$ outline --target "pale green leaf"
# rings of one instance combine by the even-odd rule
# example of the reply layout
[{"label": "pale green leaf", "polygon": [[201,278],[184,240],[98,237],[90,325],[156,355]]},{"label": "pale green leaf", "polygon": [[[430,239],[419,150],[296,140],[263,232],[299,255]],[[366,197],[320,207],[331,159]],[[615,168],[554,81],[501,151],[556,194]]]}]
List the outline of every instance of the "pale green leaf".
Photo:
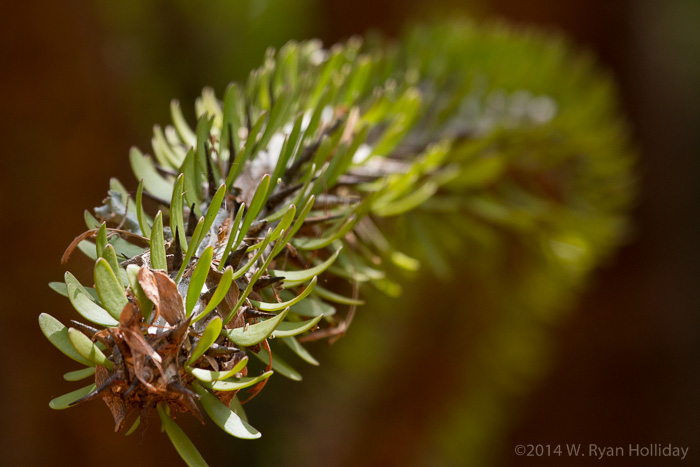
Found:
[{"label": "pale green leaf", "polygon": [[186,370],[199,380],[205,382],[211,382],[223,380],[234,377],[234,375],[242,370],[246,365],[248,361],[248,357],[246,356],[234,366],[231,370],[225,371],[214,371],[197,368],[193,368]]},{"label": "pale green leaf", "polygon": [[232,378],[222,381],[202,382],[202,385],[210,389],[220,391],[235,391],[252,386],[270,377],[275,372],[269,371],[255,377],[250,377]]},{"label": "pale green leaf", "polygon": [[87,367],[85,368],[65,373],[63,376],[65,380],[70,381],[76,381],[84,379],[90,376],[95,374],[95,367]]},{"label": "pale green leaf", "polygon": [[56,319],[47,313],[41,313],[39,316],[39,325],[43,333],[52,344],[67,356],[81,364],[92,366],[92,362],[81,356],[75,349],[71,343],[68,336],[68,329]]},{"label": "pale green leaf", "polygon": [[150,258],[152,268],[162,270],[167,272],[167,263],[163,232],[163,227],[162,212],[159,210],[154,220],[150,241],[150,249],[151,253]]},{"label": "pale green leaf", "polygon": [[216,317],[208,324],[204,331],[191,355],[190,359],[187,361],[186,365],[191,365],[194,363],[207,351],[220,335],[222,328],[222,322],[220,318]]},{"label": "pale green leaf", "polygon": [[190,316],[200,296],[208,274],[211,267],[211,263],[213,255],[213,247],[209,246],[203,252],[197,263],[191,276],[186,297],[186,317]]},{"label": "pale green leaf", "polygon": [[310,320],[298,322],[281,322],[272,333],[272,337],[292,337],[314,328],[323,316],[320,315]]},{"label": "pale green leaf", "polygon": [[259,323],[230,330],[226,329],[222,331],[234,344],[246,347],[255,345],[268,337],[287,314],[288,310],[287,308],[273,318],[263,321]]},{"label": "pale green leaf", "polygon": [[249,301],[259,310],[268,312],[273,311],[277,311],[291,306],[297,303],[307,297],[314,289],[316,285],[318,277],[314,276],[311,281],[301,293],[293,299],[279,303],[269,303],[252,300]]},{"label": "pale green leaf", "polygon": [[94,323],[107,327],[118,326],[118,320],[114,317],[106,310],[94,302],[86,290],[74,276],[70,272],[66,272],[65,276],[67,295],[71,303],[78,313],[86,319]]},{"label": "pale green leaf", "polygon": [[121,312],[128,302],[121,281],[117,278],[109,264],[104,258],[98,258],[95,265],[94,272],[94,277],[96,288],[102,304],[112,317],[118,320]]},{"label": "pale green leaf", "polygon": [[74,403],[83,397],[89,394],[96,389],[96,386],[93,382],[93,384],[71,392],[62,396],[58,397],[54,399],[49,402],[49,407],[55,410],[60,410],[65,409],[69,407]]},{"label": "pale green leaf", "polygon": [[79,330],[72,328],[68,328],[68,337],[72,345],[81,356],[94,364],[103,366],[111,371],[113,368],[113,364],[89,338]]},{"label": "pale green leaf", "polygon": [[182,430],[170,417],[166,412],[161,403],[157,407],[158,413],[161,419],[164,429],[173,445],[181,457],[189,467],[209,467],[194,445],[185,434]]},{"label": "pale green leaf", "polygon": [[234,411],[229,408],[207,390],[195,382],[192,386],[200,397],[200,401],[206,412],[219,427],[227,433],[233,436],[244,439],[253,439],[258,438],[262,435],[258,431],[240,418]]}]

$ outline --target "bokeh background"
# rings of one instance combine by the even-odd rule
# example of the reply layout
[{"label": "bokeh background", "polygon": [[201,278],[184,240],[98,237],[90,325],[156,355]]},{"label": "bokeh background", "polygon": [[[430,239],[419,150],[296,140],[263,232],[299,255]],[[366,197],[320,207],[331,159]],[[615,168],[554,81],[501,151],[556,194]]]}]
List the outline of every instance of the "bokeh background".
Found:
[{"label": "bokeh background", "polygon": [[[408,24],[434,18],[464,16],[487,22],[502,18],[516,25],[533,25],[569,35],[576,46],[591,49],[616,78],[640,156],[640,200],[634,212],[634,233],[628,244],[596,274],[579,303],[531,339],[540,352],[541,366],[525,380],[486,381],[473,356],[459,354],[489,317],[478,285],[455,280],[441,283],[424,273],[398,301],[372,295],[373,306],[361,310],[349,335],[330,348],[324,344],[311,348],[322,366],[302,368],[305,381],[298,384],[278,377],[246,408],[253,424],[264,433],[262,439],[251,443],[229,438],[215,427],[201,428],[195,420],[184,421],[185,429],[211,465],[381,466],[406,465],[593,465],[592,458],[522,458],[513,453],[516,444],[676,445],[691,448],[684,465],[700,465],[700,259],[699,184],[700,150],[700,2],[693,0],[567,0],[470,0],[466,1],[370,0],[256,0],[189,2],[183,0],[41,1],[4,3],[0,17],[0,190],[1,280],[0,464],[18,466],[147,466],[181,462],[154,420],[143,442],[111,433],[113,423],[106,408],[95,402],[57,413],[48,408],[48,400],[75,387],[60,377],[73,367],[42,336],[35,319],[45,311],[66,322],[74,316],[69,303],[46,287],[46,282],[61,279],[64,269],[58,262],[65,246],[83,229],[82,210],[100,204],[112,175],[135,189],[126,157],[131,144],[148,149],[152,124],[169,122],[169,99],[176,98],[187,106],[207,84],[220,94],[230,80],[241,80],[261,61],[267,47],[277,47],[291,39],[321,38],[326,45],[372,30],[394,37]],[[681,464],[665,458],[625,458],[610,459],[605,465],[657,466]],[[88,275],[91,265],[75,256],[68,268],[76,274]],[[448,337],[435,321],[458,326]]]}]

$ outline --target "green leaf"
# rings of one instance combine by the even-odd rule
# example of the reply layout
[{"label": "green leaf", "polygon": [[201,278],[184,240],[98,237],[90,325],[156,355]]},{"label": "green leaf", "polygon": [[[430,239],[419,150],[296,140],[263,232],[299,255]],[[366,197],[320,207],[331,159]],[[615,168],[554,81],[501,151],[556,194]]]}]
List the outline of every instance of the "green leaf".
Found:
[{"label": "green leaf", "polygon": [[309,353],[307,349],[302,346],[294,337],[285,337],[280,339],[298,356],[311,365],[318,366],[319,362]]},{"label": "green leaf", "polygon": [[348,218],[337,230],[330,232],[324,236],[319,238],[306,238],[297,240],[294,244],[297,248],[304,250],[315,250],[326,247],[335,241],[344,237],[354,226],[357,219],[354,215]]},{"label": "green leaf", "polygon": [[176,129],[181,139],[185,144],[187,146],[194,147],[196,143],[196,136],[185,120],[179,102],[176,100],[172,100],[170,105],[171,113],[171,118]]},{"label": "green leaf", "polygon": [[211,263],[213,255],[213,247],[209,245],[203,252],[197,263],[191,276],[186,297],[186,317],[190,316],[200,296],[208,274],[211,267]]},{"label": "green leaf", "polygon": [[434,182],[430,181],[425,183],[401,199],[384,204],[377,204],[372,208],[372,212],[376,215],[382,217],[395,216],[404,213],[417,207],[435,194],[438,189],[438,184]]},{"label": "green leaf", "polygon": [[234,221],[231,225],[229,236],[226,246],[223,253],[221,257],[219,269],[221,270],[225,265],[229,255],[232,250],[234,244],[238,244],[237,241],[237,236],[239,236],[239,227],[241,223],[246,207],[245,203],[241,203],[236,214]]},{"label": "green leaf", "polygon": [[198,243],[202,243],[201,242],[213,224],[218,214],[225,196],[226,192],[226,187],[223,183],[217,190],[213,197],[211,202],[209,206],[205,217],[201,235],[202,238],[198,239]]},{"label": "green leaf", "polygon": [[78,249],[83,253],[89,258],[93,260],[97,260],[96,249],[95,244],[87,240],[83,240],[77,244]]},{"label": "green leaf", "polygon": [[269,371],[258,376],[252,377],[232,378],[227,380],[210,382],[202,382],[202,385],[210,389],[220,391],[236,391],[256,384],[270,377],[275,372]]},{"label": "green leaf", "polygon": [[266,197],[267,190],[270,182],[270,178],[269,174],[265,174],[262,178],[258,185],[255,193],[253,197],[249,208],[245,215],[239,236],[233,248],[239,247],[238,246],[250,227],[267,200]]},{"label": "green leaf", "polygon": [[72,345],[81,356],[94,364],[103,366],[110,370],[113,370],[113,364],[89,338],[79,330],[72,328],[68,328],[68,337]]},{"label": "green leaf", "polygon": [[228,292],[233,280],[233,270],[230,266],[225,269],[215,290],[210,300],[205,309],[192,320],[192,323],[198,321],[206,316],[221,302]]},{"label": "green leaf", "polygon": [[[272,367],[274,371],[286,377],[295,381],[301,381],[302,377],[300,373],[295,370],[288,364],[283,360],[276,355],[273,355],[272,360]],[[266,364],[270,362],[269,352],[265,349],[263,349],[258,353],[254,353],[258,358]]]},{"label": "green leaf", "polygon": [[194,231],[184,259],[179,271],[176,277],[175,281],[177,284],[180,280],[191,259],[194,255],[199,245],[196,239],[203,238],[202,232],[203,232],[204,221],[204,217],[200,217]]},{"label": "green leaf", "polygon": [[84,379],[92,375],[94,375],[95,371],[95,367],[90,366],[79,370],[68,372],[63,375],[64,379],[68,381],[76,381]]},{"label": "green leaf", "polygon": [[150,241],[150,248],[151,254],[150,259],[152,268],[167,271],[167,263],[163,232],[163,227],[162,212],[159,210],[154,220]]},{"label": "green leaf", "polygon": [[104,249],[107,244],[106,222],[103,222],[100,226],[97,234],[95,238],[96,240],[96,254],[98,257],[102,257]]},{"label": "green leaf", "polygon": [[214,371],[197,368],[193,368],[186,370],[199,380],[205,382],[210,382],[223,380],[231,378],[245,367],[248,361],[248,357],[246,356],[234,366],[231,370],[225,371]]},{"label": "green leaf", "polygon": [[285,278],[284,282],[282,283],[282,287],[287,288],[297,286],[310,279],[320,274],[328,268],[335,260],[338,256],[343,247],[339,247],[327,260],[316,266],[305,270],[290,271],[274,270],[271,273],[276,276],[281,276]]},{"label": "green leaf", "polygon": [[315,275],[312,280],[300,294],[294,298],[290,300],[279,303],[269,303],[252,300],[250,300],[251,304],[261,311],[277,311],[291,306],[297,303],[302,300],[310,294],[313,290],[317,282],[317,278]]},{"label": "green leaf", "polygon": [[192,386],[200,397],[200,401],[206,412],[219,427],[227,433],[235,437],[246,439],[255,439],[261,436],[260,432],[244,421],[233,411],[224,404],[207,390],[195,382]]},{"label": "green leaf", "polygon": [[60,410],[65,409],[69,407],[75,402],[85,396],[89,394],[96,389],[96,386],[93,382],[93,384],[71,392],[62,396],[58,397],[54,399],[49,402],[49,407],[55,410]]},{"label": "green leaf", "polygon": [[194,445],[185,434],[182,430],[170,417],[166,412],[162,404],[158,404],[157,409],[166,433],[180,456],[189,467],[209,467]]},{"label": "green leaf", "polygon": [[148,221],[148,217],[145,213],[143,207],[142,201],[143,193],[143,179],[141,179],[138,186],[137,191],[136,197],[137,217],[141,231],[142,235],[148,238],[151,236],[151,229],[150,225]]},{"label": "green leaf", "polygon": [[94,270],[94,278],[96,287],[100,300],[104,307],[109,313],[113,317],[118,320],[121,312],[128,302],[121,281],[117,278],[109,264],[104,258],[98,258]]},{"label": "green leaf", "polygon": [[326,317],[334,315],[336,311],[334,307],[312,296],[294,305],[290,310],[291,312],[301,316],[316,317],[322,315],[326,316]]},{"label": "green leaf", "polygon": [[283,322],[279,324],[272,334],[272,337],[291,337],[307,331],[315,327],[322,317],[324,315],[320,315],[310,320],[298,322]]},{"label": "green leaf", "polygon": [[91,230],[93,229],[97,229],[101,226],[99,222],[88,210],[84,210],[84,218],[86,225],[87,228]]},{"label": "green leaf", "polygon": [[137,417],[130,428],[125,432],[125,436],[129,436],[129,435],[133,434],[140,424],[140,416],[137,416]]},{"label": "green leaf", "polygon": [[349,305],[358,305],[356,306],[364,305],[365,302],[363,300],[355,299],[341,295],[326,289],[320,286],[316,287],[316,294],[320,297],[332,302],[337,303]]},{"label": "green leaf", "polygon": [[276,316],[274,317],[256,324],[230,330],[226,329],[222,331],[234,344],[241,346],[248,347],[257,344],[268,337],[274,330],[281,321],[286,315],[289,309],[285,309]]},{"label": "green leaf", "polygon": [[[223,104],[223,119],[219,153],[223,160],[231,160],[232,156],[236,154],[240,146],[240,142],[238,134],[238,130],[240,126],[238,110],[239,106],[239,93],[237,84],[232,84],[225,92]],[[234,147],[229,147],[232,140]]]},{"label": "green leaf", "polygon": [[82,357],[75,349],[71,343],[68,336],[68,329],[59,321],[47,313],[41,313],[39,316],[39,325],[43,333],[52,344],[67,356],[81,364],[92,366],[92,363],[88,360]]},{"label": "green leaf", "polygon": [[201,183],[197,177],[196,162],[196,154],[194,148],[190,148],[186,155],[182,165],[181,170],[184,176],[184,195],[189,207],[194,205],[195,212],[198,216],[201,215],[199,204],[201,200],[200,192],[201,190]]},{"label": "green leaf", "polygon": [[222,322],[220,318],[216,317],[208,324],[191,355],[190,359],[186,363],[187,366],[191,365],[194,363],[207,351],[220,335],[222,328]]},{"label": "green leaf", "polygon": [[130,153],[130,160],[133,171],[137,179],[142,180],[145,188],[151,194],[160,199],[165,200],[169,199],[172,192],[172,183],[167,180],[157,171],[151,158],[143,155],[137,148],[132,147]]},{"label": "green leaf", "polygon": [[94,323],[107,327],[111,327],[118,326],[119,322],[106,310],[94,302],[91,297],[82,285],[70,272],[66,272],[65,276],[67,296],[78,313],[86,319]]},{"label": "green leaf", "polygon": [[107,244],[102,254],[102,256],[108,263],[117,277],[124,286],[128,285],[128,282],[126,281],[125,272],[119,263],[115,249],[112,244]]},{"label": "green leaf", "polygon": [[184,174],[180,174],[177,178],[173,188],[171,200],[169,221],[171,230],[173,237],[177,231],[177,233],[182,251],[187,251],[187,243],[185,234],[186,230],[184,224],[183,209],[182,198],[183,200],[184,182]]},{"label": "green leaf", "polygon": [[[67,298],[69,297],[66,283],[62,282],[51,282],[47,285],[53,290]],[[96,290],[91,287],[84,287],[85,290],[89,295],[94,302],[97,303],[99,302],[99,297]]]}]

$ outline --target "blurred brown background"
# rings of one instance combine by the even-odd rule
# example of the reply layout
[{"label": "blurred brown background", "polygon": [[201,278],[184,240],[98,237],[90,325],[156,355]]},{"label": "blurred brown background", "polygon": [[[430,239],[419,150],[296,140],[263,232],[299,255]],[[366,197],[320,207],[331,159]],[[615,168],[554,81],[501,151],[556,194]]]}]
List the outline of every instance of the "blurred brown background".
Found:
[{"label": "blurred brown background", "polygon": [[[176,97],[187,107],[206,84],[220,93],[230,80],[241,80],[260,63],[266,48],[293,39],[322,38],[326,44],[373,29],[395,36],[408,21],[468,14],[478,19],[500,18],[564,32],[579,46],[591,48],[616,77],[640,152],[641,193],[633,240],[595,278],[577,309],[551,330],[547,369],[534,386],[517,392],[497,420],[484,416],[483,440],[473,433],[451,433],[451,439],[441,439],[441,416],[450,417],[450,405],[440,401],[453,384],[433,345],[440,349],[438,339],[415,340],[424,323],[416,313],[393,332],[380,333],[397,310],[362,312],[348,336],[333,347],[313,347],[322,367],[300,367],[306,381],[297,384],[278,377],[247,409],[252,423],[264,433],[261,441],[243,442],[188,420],[183,426],[211,465],[460,465],[460,449],[484,450],[479,465],[594,465],[593,458],[521,458],[512,453],[516,444],[676,445],[691,448],[684,465],[700,465],[700,286],[699,224],[700,108],[700,2],[692,0],[570,0],[419,1],[413,0],[187,2],[156,0],[112,2],[50,1],[4,4],[0,18],[0,90],[2,109],[0,164],[2,259],[0,294],[2,298],[0,402],[0,465],[142,466],[181,462],[154,421],[143,443],[113,433],[108,409],[95,402],[57,413],[48,408],[48,400],[76,388],[60,376],[75,367],[44,339],[36,323],[39,312],[48,312],[65,322],[75,317],[68,302],[47,288],[46,282],[62,279],[64,268],[58,263],[63,250],[83,228],[82,210],[100,204],[112,175],[134,189],[127,158],[129,146],[149,147],[151,125],[168,123],[168,101]],[[395,303],[378,296],[375,310],[418,303],[427,289],[447,297],[453,285],[421,278],[424,287]],[[673,459],[625,457],[607,461],[607,465],[676,465]],[[89,275],[91,264],[75,257],[67,267],[76,274]],[[372,346],[381,346],[395,361],[390,365],[372,360]]]}]

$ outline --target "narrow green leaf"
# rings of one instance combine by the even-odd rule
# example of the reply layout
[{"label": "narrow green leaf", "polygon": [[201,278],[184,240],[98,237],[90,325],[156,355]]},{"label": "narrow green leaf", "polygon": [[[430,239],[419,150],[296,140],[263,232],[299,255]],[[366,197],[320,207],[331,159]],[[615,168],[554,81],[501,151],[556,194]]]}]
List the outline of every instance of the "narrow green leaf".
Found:
[{"label": "narrow green leaf", "polygon": [[135,420],[130,428],[125,432],[125,436],[128,436],[134,433],[140,424],[140,416],[137,416],[136,420]]},{"label": "narrow green leaf", "polygon": [[96,249],[95,244],[87,240],[83,240],[77,244],[78,249],[83,253],[89,258],[93,260],[97,260]]},{"label": "narrow green leaf", "polygon": [[95,367],[87,367],[85,368],[65,373],[63,376],[65,380],[70,381],[78,381],[86,378],[92,375],[94,375],[95,371]]},{"label": "narrow green leaf", "polygon": [[[272,360],[272,367],[274,371],[286,377],[295,381],[301,381],[302,377],[300,373],[292,368],[292,367],[279,357],[277,355],[273,355]],[[269,352],[265,349],[263,349],[258,353],[254,353],[258,358],[266,364],[270,362]]]},{"label": "narrow green leaf", "polygon": [[108,262],[103,258],[98,258],[95,265],[94,272],[94,278],[96,287],[100,300],[104,307],[109,313],[113,317],[118,320],[121,312],[124,307],[128,302],[121,281],[117,278]]},{"label": "narrow green leaf", "polygon": [[211,263],[213,255],[213,247],[209,245],[203,252],[197,263],[191,276],[186,297],[186,317],[190,316],[200,296],[208,274],[211,267]]},{"label": "narrow green leaf", "polygon": [[207,390],[195,382],[192,386],[200,397],[200,401],[206,412],[219,427],[227,433],[235,437],[246,439],[255,439],[261,436],[260,432],[244,421],[233,411]]},{"label": "narrow green leaf", "polygon": [[322,317],[324,315],[320,315],[310,320],[298,322],[283,322],[279,324],[272,334],[272,337],[292,337],[307,331],[315,327]]},{"label": "narrow green leaf", "polygon": [[310,294],[314,289],[316,285],[318,277],[314,276],[310,283],[306,287],[299,295],[294,298],[290,300],[279,303],[269,303],[252,300],[249,301],[259,310],[268,312],[273,311],[277,311],[285,308],[290,307],[295,304],[302,300]]},{"label": "narrow green leaf", "polygon": [[111,315],[108,311],[95,303],[85,289],[75,277],[70,273],[66,271],[65,278],[67,291],[67,295],[71,303],[78,313],[86,319],[94,323],[107,327],[117,326],[119,324],[117,319]]},{"label": "narrow green leaf", "polygon": [[398,200],[384,204],[380,204],[373,206],[372,211],[375,215],[382,217],[396,216],[415,208],[431,197],[437,192],[438,186],[435,182],[430,181],[425,183],[418,188],[412,191],[406,196]]},{"label": "narrow green leaf", "polygon": [[79,330],[72,328],[68,328],[68,338],[75,349],[81,356],[94,364],[103,366],[112,371],[113,369],[113,364],[89,338]]},{"label": "narrow green leaf", "polygon": [[214,371],[197,368],[191,368],[186,370],[199,380],[205,382],[210,382],[223,380],[234,377],[234,375],[242,370],[246,365],[248,361],[248,357],[247,356],[240,360],[230,371]]},{"label": "narrow green leaf", "polygon": [[93,384],[71,392],[62,396],[58,397],[54,399],[49,402],[49,407],[55,410],[60,410],[65,409],[69,407],[75,402],[85,396],[89,394],[96,389],[96,386],[93,382]]},{"label": "narrow green leaf", "polygon": [[105,248],[102,254],[102,258],[106,260],[115,274],[122,284],[124,286],[128,285],[126,279],[124,270],[121,266],[117,257],[116,251],[113,245],[108,243]]},{"label": "narrow green leaf", "polygon": [[262,208],[266,200],[266,195],[270,180],[269,174],[265,174],[261,179],[257,187],[249,208],[245,215],[241,228],[240,233],[234,246],[234,250],[238,246]]},{"label": "narrow green leaf", "polygon": [[332,302],[337,303],[349,305],[364,305],[365,302],[362,300],[346,297],[326,289],[320,286],[316,287],[316,294],[322,298]]},{"label": "narrow green leaf", "polygon": [[166,412],[161,403],[157,407],[158,413],[161,419],[164,429],[173,445],[181,457],[189,467],[209,467],[194,445],[185,434],[182,430],[170,417]]},{"label": "narrow green leaf", "polygon": [[272,271],[272,275],[286,277],[281,286],[286,288],[296,286],[320,274],[328,268],[335,260],[338,256],[343,247],[339,247],[327,260],[316,266],[305,270],[290,271],[274,270]]},{"label": "narrow green leaf", "polygon": [[181,170],[184,176],[184,195],[187,202],[188,206],[194,205],[195,209],[195,213],[199,216],[201,213],[199,206],[201,199],[201,183],[197,176],[196,165],[196,154],[194,148],[190,148],[186,155],[182,165]]},{"label": "narrow green leaf", "polygon": [[222,328],[222,322],[220,318],[216,317],[208,324],[191,355],[190,359],[187,361],[186,365],[188,366],[193,364],[207,351],[220,335]]},{"label": "narrow green leaf", "polygon": [[234,344],[247,347],[257,344],[268,337],[287,314],[288,309],[285,309],[276,316],[274,317],[256,324],[230,330],[226,329],[222,331]]},{"label": "narrow green leaf", "polygon": [[39,316],[39,325],[43,333],[52,344],[67,356],[79,363],[89,366],[94,365],[90,361],[82,357],[75,349],[71,343],[68,336],[68,329],[56,319],[47,313],[41,313]]},{"label": "narrow green leaf", "polygon": [[221,302],[228,292],[233,280],[233,269],[229,266],[224,271],[217,286],[215,291],[205,309],[192,320],[193,323],[205,317]]},{"label": "narrow green leaf", "polygon": [[200,244],[206,234],[209,230],[213,224],[219,212],[226,193],[226,187],[223,183],[218,189],[213,197],[211,202],[207,210],[201,234],[202,238],[198,239]]},{"label": "narrow green leaf", "polygon": [[290,312],[294,313],[301,316],[314,317],[322,315],[326,316],[326,317],[334,315],[336,311],[334,307],[312,296],[302,301],[291,307]]},{"label": "narrow green leaf", "polygon": [[318,366],[319,362],[309,353],[307,349],[302,346],[294,337],[285,337],[280,339],[298,356],[311,365]]},{"label": "narrow green leaf", "polygon": [[138,186],[137,191],[136,197],[137,217],[141,231],[144,237],[150,238],[151,234],[151,227],[150,227],[147,215],[145,214],[142,202],[143,196],[143,179],[141,179]]},{"label": "narrow green leaf", "polygon": [[[47,285],[53,290],[67,298],[69,297],[66,283],[60,282],[51,282]],[[96,290],[91,287],[83,287],[90,297],[92,301],[99,304],[99,297]]]},{"label": "narrow green leaf", "polygon": [[186,146],[194,147],[196,143],[196,136],[195,134],[185,120],[179,102],[176,100],[171,100],[171,118],[179,136]]},{"label": "narrow green leaf", "polygon": [[231,226],[226,246],[223,253],[221,257],[219,269],[223,269],[224,265],[225,265],[229,255],[233,248],[234,244],[237,244],[237,238],[239,234],[239,227],[241,223],[246,207],[245,203],[242,203],[239,207],[235,217],[234,221]]},{"label": "narrow green leaf", "polygon": [[152,268],[167,271],[167,263],[164,238],[163,233],[163,227],[162,212],[158,211],[154,221],[150,239],[150,249],[151,253],[150,258]]},{"label": "narrow green leaf", "polygon": [[[232,154],[236,154],[240,146],[240,140],[238,134],[238,130],[240,126],[240,121],[238,112],[239,106],[239,92],[237,84],[232,84],[225,92],[223,104],[223,119],[219,154],[223,160],[230,160]],[[229,147],[232,140],[234,148]]]},{"label": "narrow green leaf", "polygon": [[133,171],[137,179],[143,180],[144,187],[150,193],[159,199],[166,200],[169,198],[172,191],[172,183],[167,180],[157,171],[151,158],[143,155],[137,148],[132,147],[130,153],[130,160]]},{"label": "narrow green leaf", "polygon": [[198,222],[195,228],[183,262],[177,275],[175,281],[177,283],[179,282],[184,272],[199,246],[197,239],[203,238],[202,232],[203,232],[204,221],[204,217],[200,217]]},{"label": "narrow green leaf", "polygon": [[107,244],[106,222],[103,222],[100,226],[97,234],[95,238],[96,242],[96,254],[98,257],[102,257],[104,249]]},{"label": "narrow green leaf", "polygon": [[220,391],[235,391],[252,386],[270,377],[275,372],[271,371],[268,371],[259,376],[253,377],[231,378],[227,380],[210,382],[202,382],[202,385],[210,389]]},{"label": "narrow green leaf", "polygon": [[184,226],[183,207],[182,203],[184,187],[184,174],[180,174],[177,178],[174,186],[171,199],[169,223],[173,236],[177,231],[178,238],[182,251],[187,251],[187,243],[185,234],[186,230]]},{"label": "narrow green leaf", "polygon": [[337,230],[330,232],[324,236],[319,238],[299,239],[293,244],[298,248],[304,250],[315,250],[326,247],[333,242],[342,238],[353,228],[357,218],[353,215],[348,218]]}]

